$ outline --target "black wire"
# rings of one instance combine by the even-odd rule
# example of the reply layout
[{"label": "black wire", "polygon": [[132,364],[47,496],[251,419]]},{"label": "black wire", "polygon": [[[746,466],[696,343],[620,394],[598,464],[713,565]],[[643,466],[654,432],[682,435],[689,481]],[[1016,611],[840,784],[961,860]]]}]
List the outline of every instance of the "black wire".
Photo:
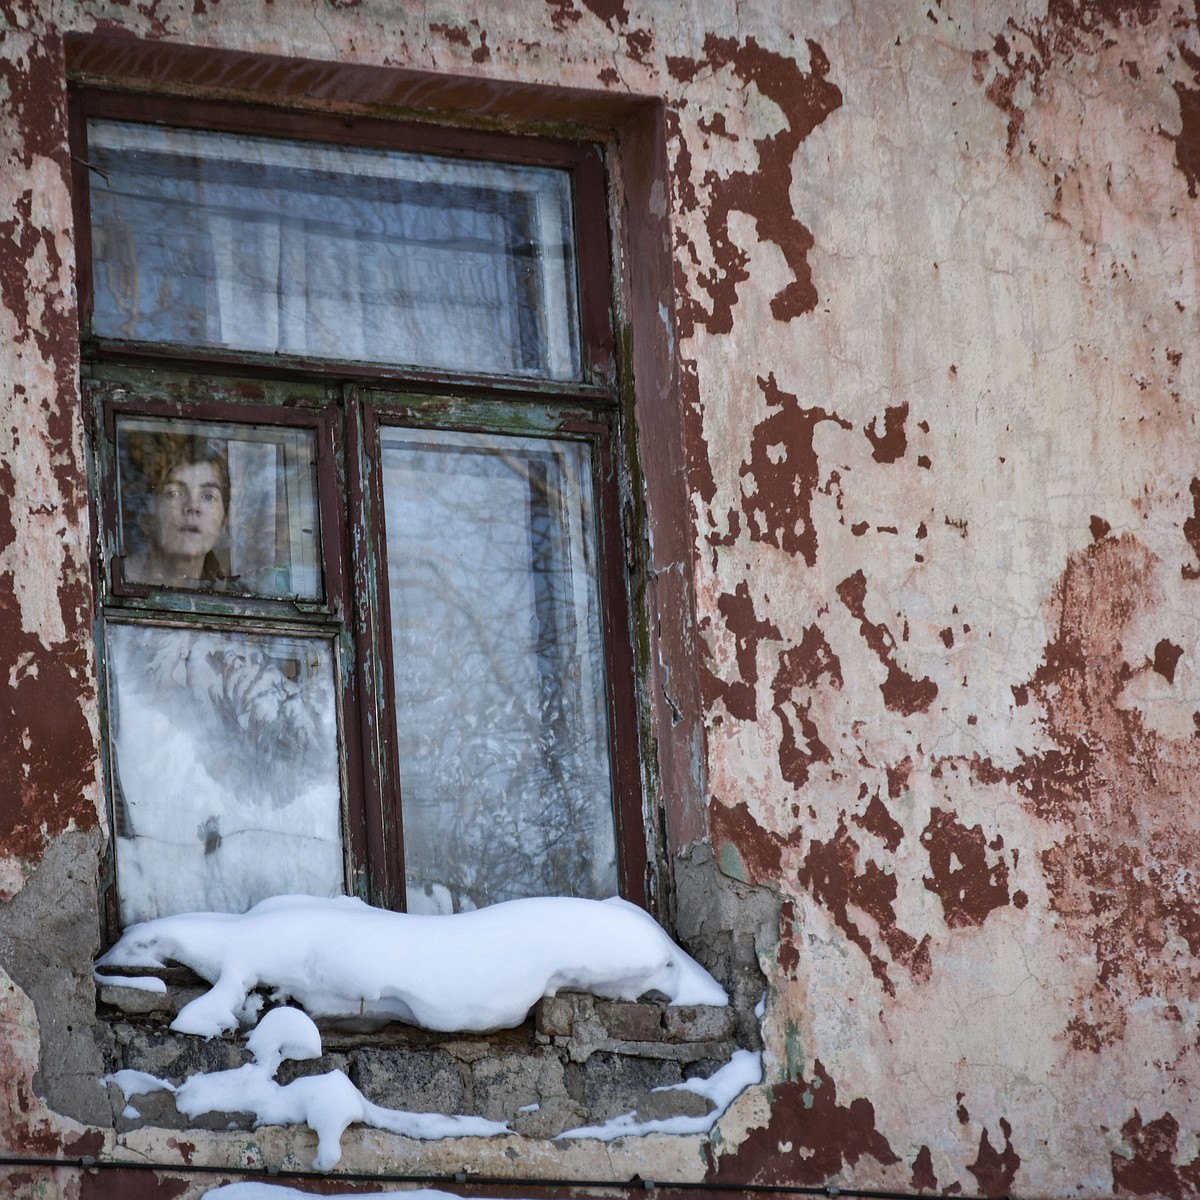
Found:
[{"label": "black wire", "polygon": [[[85,1157],[74,1159],[0,1154],[0,1167],[43,1167],[59,1169],[157,1171],[175,1174],[244,1176],[282,1180],[318,1180],[326,1182],[441,1185],[540,1189],[545,1190],[583,1189],[634,1192],[705,1192],[784,1196],[848,1197],[857,1200],[925,1200],[929,1193],[864,1189],[850,1187],[741,1183],[725,1183],[712,1181],[674,1182],[634,1179],[628,1180],[541,1179],[468,1175],[408,1175],[355,1172],[326,1173],[310,1170],[207,1164],[172,1164]],[[955,1200],[983,1200],[963,1194]]]}]

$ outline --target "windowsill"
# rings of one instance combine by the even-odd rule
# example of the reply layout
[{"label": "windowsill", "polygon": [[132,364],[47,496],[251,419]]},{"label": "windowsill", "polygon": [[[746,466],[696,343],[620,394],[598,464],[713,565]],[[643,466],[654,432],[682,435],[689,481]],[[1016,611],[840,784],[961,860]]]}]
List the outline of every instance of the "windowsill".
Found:
[{"label": "windowsill", "polygon": [[[549,1139],[569,1129],[601,1123],[624,1113],[637,1113],[639,1120],[702,1116],[712,1107],[708,1099],[675,1086],[689,1078],[710,1075],[745,1045],[748,1024],[732,1007],[674,1006],[647,997],[635,1002],[608,1001],[578,991],[541,999],[521,1027],[487,1033],[451,1034],[433,1032],[396,1022],[367,1028],[353,1019],[318,1020],[324,1051],[320,1059],[284,1064],[279,1081],[340,1068],[375,1103],[416,1112],[456,1113],[506,1121],[515,1134]],[[241,1038],[231,1035],[206,1041],[168,1030],[175,1013],[209,986],[183,967],[155,973],[168,983],[165,993],[104,983],[98,986],[98,1009],[107,1070],[140,1069],[177,1084],[198,1071],[227,1070],[249,1060]],[[143,1128],[250,1128],[251,1122],[224,1114],[191,1122],[177,1112],[168,1095],[135,1099],[130,1117],[114,1086],[114,1124],[120,1134]]]}]

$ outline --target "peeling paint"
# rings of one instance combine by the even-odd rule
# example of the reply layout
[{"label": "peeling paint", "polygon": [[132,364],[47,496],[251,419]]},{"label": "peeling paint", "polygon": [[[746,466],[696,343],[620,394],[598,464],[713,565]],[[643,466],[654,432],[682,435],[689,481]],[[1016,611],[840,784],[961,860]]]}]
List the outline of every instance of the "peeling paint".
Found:
[{"label": "peeling paint", "polygon": [[[162,70],[134,88],[179,88],[173,65],[219,49],[224,56],[200,91],[346,115],[374,112],[610,138],[618,322],[635,391],[656,396],[651,420],[631,401],[647,503],[647,612],[638,616],[656,730],[677,720],[692,733],[656,782],[675,867],[708,839],[721,889],[770,895],[770,910],[712,907],[704,953],[766,974],[765,1082],[735,1103],[712,1138],[625,1139],[624,1144],[474,1149],[453,1171],[622,1180],[631,1177],[957,1194],[1194,1196],[1199,1192],[1200,966],[1200,618],[1200,473],[1197,469],[1195,298],[1200,286],[1200,33],[1195,4],[1149,0],[1022,0],[1007,6],[816,3],[781,19],[777,6],[656,0],[494,0],[424,9],[369,0],[320,0],[316,5],[0,0],[0,155],[6,203],[0,216],[0,490],[0,895],[28,901],[36,868],[81,830],[90,874],[72,885],[93,904],[99,881],[98,691],[81,414],[63,36],[101,30],[126,43],[121,72]],[[0,993],[4,1142],[51,1154],[107,1152],[114,1136],[61,1118],[44,1097],[65,1032],[17,989]],[[121,1152],[196,1164],[302,1162],[307,1148],[288,1134],[144,1130],[126,1136]],[[412,1167],[396,1148],[362,1138],[347,1155],[357,1170]],[[199,1194],[168,1173],[129,1174],[147,1196]],[[67,1187],[98,1199],[106,1185],[89,1175]],[[424,1146],[422,1162],[448,1164],[444,1148]],[[672,487],[679,512],[657,519]],[[73,912],[91,939],[95,914]]]},{"label": "peeling paint", "polygon": [[981,924],[993,910],[1010,902],[1007,864],[1001,856],[989,864],[987,850],[999,851],[1003,845],[1002,838],[989,847],[980,826],[965,829],[952,815],[934,806],[920,839],[928,852],[932,874],[923,879],[925,887],[941,898],[947,925],[952,928]]},{"label": "peeling paint", "polygon": [[867,1156],[886,1166],[901,1161],[875,1126],[875,1109],[869,1100],[859,1097],[840,1105],[837,1086],[820,1061],[813,1063],[813,1074],[807,1081],[785,1082],[775,1087],[770,1121],[765,1127],[753,1130],[736,1152],[717,1156],[715,1178],[724,1183],[760,1184],[793,1183],[804,1185],[821,1183]]},{"label": "peeling paint", "polygon": [[887,676],[879,688],[887,709],[906,715],[927,711],[938,694],[938,684],[928,677],[918,679],[904,670],[896,661],[896,640],[884,623],[873,623],[868,620],[865,607],[867,588],[866,578],[861,570],[837,585],[837,594],[847,609],[858,621],[861,634],[872,651],[887,670]]},{"label": "peeling paint", "polygon": [[1123,1195],[1167,1197],[1177,1200],[1200,1193],[1200,1157],[1186,1163],[1179,1161],[1178,1150],[1179,1124],[1169,1111],[1153,1121],[1144,1121],[1137,1109],[1120,1129],[1126,1150],[1112,1153],[1112,1186],[1114,1194]]},{"label": "peeling paint", "polygon": [[713,334],[730,332],[738,286],[749,279],[746,253],[737,245],[731,233],[731,214],[744,213],[753,220],[759,237],[778,246],[795,278],[771,298],[771,313],[777,321],[790,321],[812,310],[818,301],[807,257],[814,241],[809,230],[780,199],[788,195],[794,156],[799,146],[820,123],[842,105],[842,92],[828,79],[832,64],[816,41],[807,41],[811,69],[805,73],[795,59],[766,48],[753,37],[740,41],[707,33],[700,57],[668,56],[667,68],[674,79],[689,85],[702,74],[728,67],[743,86],[753,86],[780,108],[785,127],[754,142],[759,164],[755,172],[738,171],[722,177],[715,170],[704,178],[708,195],[703,217],[715,265],[697,281],[710,298],[710,311],[695,302],[688,304],[682,323],[685,336],[690,335],[692,323],[703,325]]},{"label": "peeling paint", "polygon": [[821,422],[832,422],[844,428],[851,428],[842,418],[823,409],[802,409],[796,396],[780,389],[773,374],[757,380],[769,407],[777,410],[755,427],[750,458],[742,463],[742,505],[750,538],[801,556],[810,567],[816,562],[817,536],[812,519],[813,495],[819,483],[819,464],[813,441],[816,428]]},{"label": "peeling paint", "polygon": [[[815,900],[830,911],[836,924],[868,959],[872,972],[890,996],[896,993],[895,984],[888,970],[889,961],[905,968],[914,982],[926,982],[931,974],[929,935],[919,941],[899,927],[895,907],[899,889],[896,877],[870,858],[860,864],[860,849],[850,836],[845,823],[839,823],[835,836],[828,842],[812,840],[799,873],[799,881],[810,890]],[[868,932],[873,923],[883,946],[873,946]],[[851,908],[870,918],[870,924],[861,925],[851,913]]]}]

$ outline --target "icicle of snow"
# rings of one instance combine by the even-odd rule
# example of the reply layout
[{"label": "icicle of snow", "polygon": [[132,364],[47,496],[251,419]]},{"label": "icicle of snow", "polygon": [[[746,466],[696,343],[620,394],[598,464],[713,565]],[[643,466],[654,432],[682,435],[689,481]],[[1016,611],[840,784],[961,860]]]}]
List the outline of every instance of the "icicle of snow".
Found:
[{"label": "icicle of snow", "polygon": [[588,991],[604,998],[632,1000],[649,991],[660,992],[676,1005],[726,1005],[727,994],[699,964],[674,944],[647,913],[620,899],[532,898],[501,903],[477,911],[437,916],[401,914],[370,907],[356,899],[282,896],[263,901],[244,914],[211,913],[181,914],[131,926],[98,963],[107,968],[163,968],[169,960],[184,964],[213,984],[212,989],[183,1008],[170,1028],[207,1037],[235,1029],[250,993],[262,984],[272,988],[277,999],[292,998],[313,1015],[398,1019],[441,1032],[486,1031],[520,1025],[538,999],[566,988]]},{"label": "icicle of snow", "polygon": [[509,1131],[506,1124],[476,1117],[413,1113],[384,1108],[369,1102],[341,1070],[296,1079],[287,1085],[279,1085],[272,1077],[284,1059],[312,1059],[321,1055],[320,1035],[313,1021],[298,1009],[278,1008],[268,1012],[246,1042],[256,1061],[231,1070],[193,1075],[178,1087],[144,1072],[122,1070],[101,1080],[118,1084],[127,1098],[157,1090],[173,1091],[177,1110],[191,1118],[210,1112],[245,1112],[254,1114],[258,1124],[285,1125],[307,1124],[318,1136],[318,1150],[312,1167],[327,1172],[341,1159],[341,1136],[350,1124],[361,1123],[420,1139],[466,1136],[490,1136]]}]

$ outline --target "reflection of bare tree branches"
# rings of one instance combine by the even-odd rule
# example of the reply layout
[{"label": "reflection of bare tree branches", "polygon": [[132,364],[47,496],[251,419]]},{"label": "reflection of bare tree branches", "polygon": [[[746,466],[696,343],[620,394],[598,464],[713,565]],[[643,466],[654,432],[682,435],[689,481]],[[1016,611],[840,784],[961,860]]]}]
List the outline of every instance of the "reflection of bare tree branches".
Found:
[{"label": "reflection of bare tree branches", "polygon": [[[503,479],[499,494],[463,478],[422,490],[423,510],[410,541],[389,545],[401,775],[410,892],[445,893],[456,910],[530,894],[603,895],[615,890],[615,859],[600,664],[599,621],[594,602],[594,580],[579,578],[585,553],[566,509],[581,498],[561,487],[562,465],[541,454],[493,453],[486,474]],[[525,498],[514,512],[513,496]]]},{"label": "reflection of bare tree branches", "polygon": [[211,651],[206,657],[218,681],[208,690],[214,713],[226,729],[228,750],[239,760],[239,768],[247,784],[269,795],[275,803],[285,803],[289,797],[277,795],[279,779],[304,770],[306,762],[323,743],[322,728],[326,723],[320,687],[313,687],[318,663],[302,657],[302,647],[287,647],[295,653],[272,656],[259,647],[246,645]]}]

